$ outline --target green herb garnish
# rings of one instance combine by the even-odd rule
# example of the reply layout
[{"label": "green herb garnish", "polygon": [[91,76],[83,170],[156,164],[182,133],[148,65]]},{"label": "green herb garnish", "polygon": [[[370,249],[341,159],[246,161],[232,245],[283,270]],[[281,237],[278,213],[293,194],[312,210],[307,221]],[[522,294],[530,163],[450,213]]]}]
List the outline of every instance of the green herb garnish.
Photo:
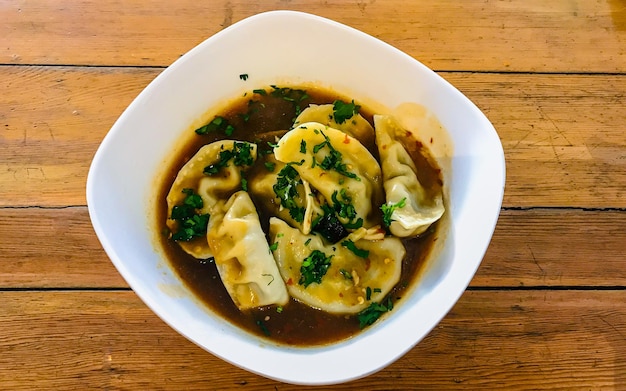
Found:
[{"label": "green herb garnish", "polygon": [[264,89],[255,89],[254,88],[253,93],[265,96],[267,95],[267,91]]},{"label": "green herb garnish", "polygon": [[263,321],[261,320],[257,320],[256,323],[264,335],[269,336],[270,336],[270,332]]},{"label": "green herb garnish", "polygon": [[316,154],[321,150],[326,147],[329,149],[329,153],[325,156],[321,162],[319,162],[313,157],[312,167],[318,165],[325,170],[333,170],[344,176],[360,181],[360,178],[355,173],[348,171],[347,165],[342,161],[343,157],[341,153],[334,148],[330,142],[330,139],[322,131],[321,133],[325,140],[313,147],[313,153]]},{"label": "green herb garnish", "polygon": [[252,151],[252,144],[245,142],[235,142],[232,149],[220,151],[218,162],[205,167],[203,171],[205,175],[215,175],[219,173],[222,168],[227,167],[230,160],[232,159],[235,166],[251,166],[254,162],[254,158],[251,153]]},{"label": "green herb garnish", "polygon": [[276,164],[273,162],[265,162],[264,165],[266,169],[270,172],[273,172],[275,169]]},{"label": "green herb garnish", "polygon": [[299,197],[297,186],[302,184],[302,182],[297,171],[289,164],[288,164],[278,173],[277,180],[273,187],[274,192],[276,196],[280,201],[282,206],[288,209],[291,217],[297,222],[302,222],[304,219],[305,208],[298,205],[295,200]]},{"label": "green herb garnish", "polygon": [[336,100],[333,104],[333,108],[334,118],[336,123],[341,124],[352,117],[359,112],[360,106],[355,104],[353,99],[351,103],[346,103],[340,100]]},{"label": "green herb garnish", "polygon": [[363,258],[367,258],[369,255],[369,251],[367,250],[362,249],[358,248],[352,240],[346,240],[341,243],[341,245],[345,247],[359,257]]},{"label": "green herb garnish", "polygon": [[362,329],[374,323],[378,319],[385,313],[391,311],[393,308],[393,302],[390,296],[385,303],[371,303],[367,308],[362,311],[358,313],[357,317],[359,321],[359,327]]},{"label": "green herb garnish", "polygon": [[250,113],[239,113],[238,115],[244,122],[248,122],[250,118]]},{"label": "green herb garnish", "polygon": [[228,124],[224,130],[224,134],[227,136],[231,136],[233,133],[235,129],[232,125]]},{"label": "green herb garnish", "polygon": [[348,280],[353,280],[353,275],[352,277],[351,273],[344,269],[340,269],[340,272],[343,277]]},{"label": "green herb garnish", "polygon": [[[351,221],[357,216],[356,209],[352,203],[352,199],[347,193],[346,189],[343,188],[339,191],[334,191],[331,197],[333,203],[333,207],[339,217]],[[341,197],[341,200],[338,198]]]},{"label": "green herb garnish", "polygon": [[279,87],[271,84],[273,91],[270,92],[271,96],[280,98],[287,101],[292,102],[300,102],[304,100],[309,98],[309,97],[305,90],[298,89],[294,89],[287,87]]},{"label": "green herb garnish", "polygon": [[300,145],[300,153],[305,154],[306,152],[306,141],[303,139],[302,138]]},{"label": "green herb garnish", "polygon": [[187,188],[182,190],[186,196],[182,204],[173,206],[170,218],[178,222],[178,230],[172,234],[172,239],[176,241],[189,241],[195,238],[206,235],[207,227],[209,219],[209,214],[201,214],[197,211],[203,207],[203,203],[202,198],[191,189]]},{"label": "green herb garnish", "polygon": [[241,80],[246,81],[248,79],[249,75],[247,74],[240,74],[239,77]]},{"label": "green herb garnish", "polygon": [[236,166],[251,166],[254,162],[254,158],[251,153],[252,151],[252,144],[245,142],[235,142],[233,148],[234,157],[234,161],[233,161]]},{"label": "green herb garnish", "polygon": [[221,116],[217,116],[207,124],[195,130],[195,134],[196,133],[200,135],[205,135],[212,132],[221,131],[228,136],[232,135],[235,129],[228,121],[227,119]]},{"label": "green herb garnish", "polygon": [[403,208],[406,204],[406,197],[396,203],[386,204],[381,205],[380,209],[383,213],[383,223],[385,227],[389,227],[392,222],[392,215],[395,210],[399,208]]},{"label": "green herb garnish", "polygon": [[330,260],[333,256],[332,255],[327,257],[322,251],[317,250],[313,250],[309,256],[303,260],[300,270],[301,276],[299,282],[300,285],[304,285],[305,288],[312,283],[321,283],[322,278],[326,273],[331,264]]},{"label": "green herb garnish", "polygon": [[352,199],[347,193],[346,189],[342,188],[340,191],[336,191],[331,195],[331,199],[333,202],[333,207],[336,214],[345,221],[347,220],[347,222],[343,224],[346,229],[357,229],[363,226],[363,218],[354,219],[357,217],[356,209],[352,203]]},{"label": "green herb garnish", "polygon": [[298,89],[294,89],[287,87],[279,87],[271,84],[273,90],[269,93],[272,96],[292,103],[295,112],[295,116],[292,120],[292,122],[296,120],[294,119],[301,113],[302,109],[301,104],[303,104],[305,100],[310,98],[310,97],[305,90]]}]

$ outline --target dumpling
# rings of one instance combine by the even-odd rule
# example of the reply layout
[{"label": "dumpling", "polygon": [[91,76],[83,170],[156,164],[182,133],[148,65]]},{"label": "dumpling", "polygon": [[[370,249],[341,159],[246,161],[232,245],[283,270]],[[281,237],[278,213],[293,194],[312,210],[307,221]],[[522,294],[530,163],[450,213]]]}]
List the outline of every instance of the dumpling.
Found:
[{"label": "dumpling", "polygon": [[234,303],[242,310],[274,304],[279,305],[284,305],[290,300],[285,284],[282,279],[262,228],[254,205],[247,192],[239,191],[231,196],[223,208],[222,214],[218,210],[210,219],[207,237],[208,243],[213,254],[218,271],[222,281]]},{"label": "dumpling", "polygon": [[337,215],[342,224],[353,226],[361,222],[364,227],[372,227],[380,222],[378,207],[383,201],[381,169],[377,161],[365,147],[356,139],[340,131],[315,122],[308,122],[300,125],[286,133],[279,141],[274,151],[277,160],[289,164],[298,171],[303,180],[308,181],[312,187],[322,194],[328,204],[338,211]]},{"label": "dumpling", "polygon": [[355,114],[350,118],[340,123],[337,122],[334,115],[334,108],[333,104],[316,105],[311,104],[297,116],[293,126],[309,122],[317,122],[332,128],[340,130],[359,140],[363,144],[369,147],[374,145],[374,130],[370,123],[365,118],[359,114]]},{"label": "dumpling", "polygon": [[[371,241],[349,236],[342,242],[335,245],[327,245],[319,235],[305,235],[278,218],[270,218],[270,242],[275,244],[274,257],[291,296],[308,305],[327,312],[345,314],[355,314],[366,308],[373,302],[380,302],[399,281],[405,249],[400,239],[392,237],[386,237],[381,240]],[[357,256],[354,251],[361,253]]]},{"label": "dumpling", "polygon": [[[203,146],[181,169],[177,175],[167,196],[168,213],[172,213],[173,206],[182,204],[187,196],[183,189],[191,189],[202,198],[203,205],[199,212],[203,214],[212,214],[217,205],[223,205],[230,195],[241,188],[242,172],[248,169],[255,162],[257,155],[257,148],[256,144],[231,140],[222,140]],[[204,236],[187,242],[183,241],[178,242],[182,249],[197,259],[206,259],[211,257],[212,253]],[[173,232],[178,228],[176,220],[168,219],[167,226]],[[205,173],[205,168],[209,173]]]},{"label": "dumpling", "polygon": [[389,228],[392,234],[398,237],[407,237],[419,235],[428,229],[430,225],[439,220],[445,211],[442,192],[440,188],[434,194],[430,194],[422,185],[417,176],[417,169],[408,152],[398,139],[398,135],[406,133],[392,116],[375,115],[374,120],[376,136],[376,142],[378,147],[382,168],[384,189],[386,194],[386,206],[392,210],[391,217],[391,223]]},{"label": "dumpling", "polygon": [[290,165],[277,161],[273,155],[266,155],[266,162],[273,168],[271,172],[263,169],[249,180],[249,190],[257,203],[262,205],[272,214],[288,222],[291,226],[299,228],[303,233],[307,234],[311,232],[312,222],[323,213],[318,200],[311,190],[309,183],[301,178],[297,171]]}]

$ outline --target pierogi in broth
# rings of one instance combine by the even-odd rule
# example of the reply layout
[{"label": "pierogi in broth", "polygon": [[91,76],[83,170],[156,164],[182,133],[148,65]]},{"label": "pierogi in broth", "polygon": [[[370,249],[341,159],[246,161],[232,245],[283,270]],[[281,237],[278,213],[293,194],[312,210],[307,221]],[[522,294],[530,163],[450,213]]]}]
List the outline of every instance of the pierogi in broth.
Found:
[{"label": "pierogi in broth", "polygon": [[193,135],[180,154],[174,157],[159,191],[158,228],[161,242],[170,263],[180,277],[209,308],[234,324],[261,337],[278,343],[300,346],[315,346],[350,338],[392,310],[415,281],[439,234],[439,220],[445,212],[442,174],[420,136],[420,129],[404,129],[392,114],[373,112],[355,99],[318,87],[268,86],[247,92],[219,111],[211,110],[203,126],[189,130]]}]

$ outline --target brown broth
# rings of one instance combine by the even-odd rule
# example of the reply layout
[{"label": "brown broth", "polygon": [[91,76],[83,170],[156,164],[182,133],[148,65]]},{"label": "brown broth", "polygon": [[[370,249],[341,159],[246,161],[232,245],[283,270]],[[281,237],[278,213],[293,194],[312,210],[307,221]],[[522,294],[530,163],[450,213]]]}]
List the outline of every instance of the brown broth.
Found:
[{"label": "brown broth", "polygon": [[[273,142],[290,128],[296,115],[296,109],[293,103],[280,97],[256,94],[249,92],[221,113],[236,129],[230,138],[219,132],[194,137],[168,169],[160,188],[158,198],[157,225],[159,232],[165,232],[159,237],[168,260],[181,279],[209,308],[237,326],[263,338],[276,342],[296,346],[312,346],[326,344],[351,337],[361,330],[356,316],[337,315],[314,309],[293,299],[279,310],[275,305],[241,312],[234,304],[221,281],[215,263],[210,260],[198,260],[187,254],[173,241],[168,238],[166,223],[168,216],[166,197],[179,170],[202,146],[221,139],[228,138],[259,143],[259,151],[268,150],[267,141]],[[389,295],[395,302],[401,299],[410,285],[414,283],[437,237],[437,223],[420,237],[403,240],[407,252],[403,261],[401,279]],[[440,171],[432,167],[428,158],[422,155],[422,145],[407,146],[420,172],[420,180],[427,189],[441,187]],[[349,102],[351,99],[326,90],[306,88],[307,97],[300,102],[300,108],[304,110],[310,103],[319,104],[331,103],[338,99]],[[266,233],[269,219],[266,212],[259,210],[259,216]],[[372,113],[362,106],[360,114],[372,123]],[[259,152],[259,157],[252,170],[263,168],[263,154]],[[376,158],[378,153],[374,145],[366,145]],[[252,197],[256,205],[262,204]],[[246,113],[250,115],[248,119],[244,119]],[[265,88],[269,92],[273,88]]]}]

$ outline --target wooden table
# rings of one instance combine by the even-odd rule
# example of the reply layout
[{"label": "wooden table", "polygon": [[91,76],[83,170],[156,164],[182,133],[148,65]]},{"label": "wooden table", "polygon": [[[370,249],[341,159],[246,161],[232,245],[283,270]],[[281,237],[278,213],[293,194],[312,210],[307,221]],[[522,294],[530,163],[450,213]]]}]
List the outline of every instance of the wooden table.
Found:
[{"label": "wooden table", "polygon": [[367,378],[335,387],[339,389],[529,389],[626,390],[626,33],[626,4],[624,0],[390,1],[227,0],[209,1],[0,0],[0,388],[10,390],[56,389],[65,390],[302,389],[262,378],[222,362],[177,334],[152,313],[127,286],[104,253],[92,229],[85,201],[85,179],[95,150],[118,116],[137,94],[171,62],[203,40],[227,26],[250,15],[273,9],[301,10],[335,19],[386,41],[425,63],[468,95],[493,122],[501,137],[507,160],[507,183],[501,215],[491,244],[476,277],[453,310],[418,346],[386,369]]}]

